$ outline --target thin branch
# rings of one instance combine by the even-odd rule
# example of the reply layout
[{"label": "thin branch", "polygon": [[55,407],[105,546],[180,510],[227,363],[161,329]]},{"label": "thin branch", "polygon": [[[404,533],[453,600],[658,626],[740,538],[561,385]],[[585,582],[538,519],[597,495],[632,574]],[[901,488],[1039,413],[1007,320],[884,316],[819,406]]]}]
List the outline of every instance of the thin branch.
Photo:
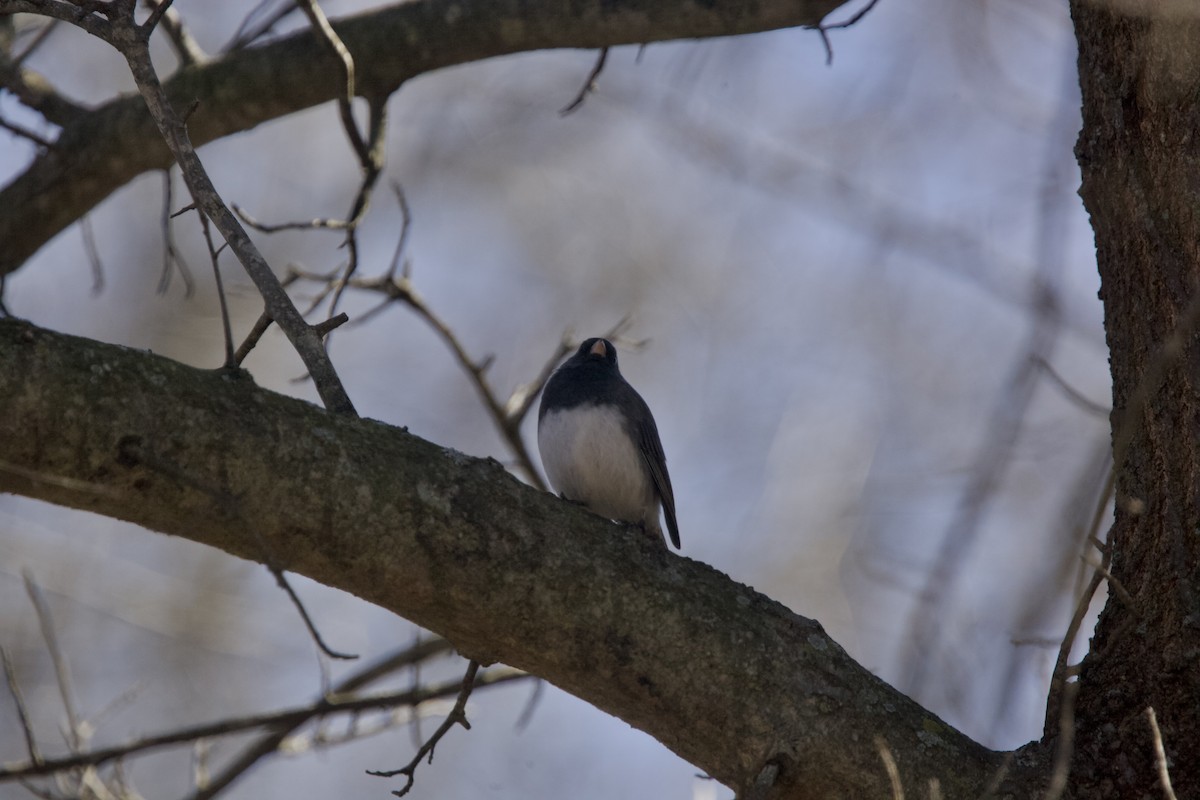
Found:
[{"label": "thin branch", "polygon": [[[187,31],[184,27],[182,19],[177,10],[169,8],[162,14],[161,25],[171,43],[179,62],[179,67],[185,67],[203,63],[207,60],[207,56],[199,44]],[[157,0],[145,0],[145,6],[156,10],[162,8],[164,4]],[[170,5],[169,0],[164,5]]]},{"label": "thin branch", "polygon": [[275,578],[278,585],[288,596],[299,613],[309,633],[321,652],[331,658],[339,660],[355,660],[360,657],[355,654],[343,653],[332,649],[324,641],[299,597],[287,579],[283,569],[268,563],[267,566]]},{"label": "thin branch", "polygon": [[325,349],[323,341],[299,313],[267,263],[238,221],[222,200],[191,143],[184,123],[169,101],[151,62],[147,43],[140,38],[128,37],[119,46],[147,105],[182,172],[197,205],[219,230],[256,285],[274,321],[279,324],[306,366],[327,409],[335,413],[356,414],[354,407]]},{"label": "thin branch", "polygon": [[842,22],[820,26],[826,30],[842,29],[850,27],[856,24],[868,14],[875,7],[879,0],[870,0],[867,4],[848,19]]},{"label": "thin branch", "polygon": [[[1074,612],[1062,639],[1051,678],[1044,728],[1044,736],[1051,736],[1055,723],[1061,724],[1061,716],[1065,708],[1063,697],[1066,692],[1070,654],[1095,594],[1107,573],[1113,550],[1109,543],[1111,528],[1103,545],[1100,549],[1102,557],[1099,566],[1094,570],[1089,583],[1077,600]],[[1103,490],[1097,500],[1085,541],[1091,542],[1098,539],[1097,534],[1114,491],[1115,472],[1110,470]]]},{"label": "thin branch", "polygon": [[826,53],[826,65],[831,66],[833,62],[833,49],[828,33],[831,30],[848,28],[856,24],[870,12],[878,2],[878,0],[870,0],[866,5],[848,19],[842,22],[827,24],[821,23],[810,27],[817,30]]},{"label": "thin branch", "polygon": [[1176,796],[1172,786],[1162,736],[1157,721],[1156,714],[1153,708],[1148,706],[1144,712],[1151,730],[1155,759],[1155,766],[1158,774],[1159,782],[1166,800],[1176,800]]},{"label": "thin branch", "polygon": [[598,79],[605,66],[609,50],[607,46],[600,49],[597,59],[594,65],[574,99],[559,111],[559,116],[567,116],[582,106],[588,95],[596,91]]},{"label": "thin branch", "polygon": [[349,317],[344,311],[313,326],[314,328],[321,337],[327,336],[336,329],[349,321]]},{"label": "thin branch", "polygon": [[272,318],[268,312],[264,311],[256,322],[254,326],[243,342],[236,351],[234,358],[236,364],[240,366],[253,348],[255,347],[263,335],[273,322]]},{"label": "thin branch", "polygon": [[17,682],[14,668],[9,655],[4,648],[0,646],[0,660],[2,664],[8,689],[16,707],[18,717],[26,743],[27,751],[32,764],[40,764],[42,760],[21,691]]},{"label": "thin branch", "polygon": [[251,28],[251,23],[255,16],[262,13],[274,0],[263,0],[255,8],[250,11],[242,21],[230,42],[222,48],[222,52],[226,53],[242,49],[268,33],[281,21],[299,9],[296,3],[290,0],[286,0],[282,6],[264,19],[257,25]]},{"label": "thin branch", "polygon": [[[295,724],[283,723],[251,745],[231,764],[209,784],[191,796],[188,800],[209,800],[243,774],[261,759],[277,751],[281,743],[301,724],[308,720],[304,719]],[[493,670],[478,678],[475,685],[480,686],[526,678],[526,674],[515,671],[511,673]],[[461,696],[462,688],[456,681],[438,687],[440,693],[435,698],[428,689],[423,699],[417,702],[406,703],[414,706],[426,700],[439,699],[453,695],[457,686],[457,691]],[[319,716],[321,712],[314,712],[308,718]],[[500,676],[493,680],[489,677],[493,675]],[[422,647],[430,645],[426,642]]]},{"label": "thin branch", "polygon": [[479,662],[471,659],[462,680],[458,698],[453,708],[433,735],[426,741],[407,765],[397,770],[385,771],[376,771],[368,770],[367,774],[380,777],[392,777],[403,774],[406,778],[405,786],[392,792],[393,796],[401,797],[407,794],[414,784],[415,772],[421,761],[427,756],[431,764],[436,746],[454,725],[458,724],[469,730],[470,726],[465,714],[466,702],[476,684],[476,675],[480,666]]},{"label": "thin branch", "polygon": [[194,209],[194,204],[177,212],[172,212],[173,184],[170,168],[163,169],[163,200],[160,217],[160,224],[163,240],[163,256],[162,269],[157,289],[159,295],[165,294],[170,285],[173,265],[177,268],[185,286],[185,298],[191,298],[194,293],[195,285],[190,268],[177,246],[174,235],[173,221],[176,216]]},{"label": "thin branch", "polygon": [[71,748],[76,751],[81,748],[84,738],[72,691],[69,668],[60,647],[49,607],[41,590],[29,570],[25,569],[22,573],[25,588],[33,606],[38,620],[40,629],[52,662],[60,695],[68,721],[68,738]]},{"label": "thin branch", "polygon": [[203,235],[207,246],[213,271],[222,319],[225,349],[225,356],[224,367],[228,369],[235,369],[237,365],[233,344],[230,318],[224,289],[219,266],[219,259],[220,251],[215,247],[208,219],[204,214],[200,213],[199,218]]},{"label": "thin branch", "polygon": [[518,732],[523,731],[531,721],[534,713],[544,694],[545,685],[545,681],[539,678],[535,680],[535,686],[521,713],[514,724],[514,729]]},{"label": "thin branch", "polygon": [[149,4],[151,8],[151,12],[143,23],[139,27],[139,31],[147,40],[166,14],[170,13],[173,0],[150,0]]},{"label": "thin branch", "polygon": [[354,60],[352,56],[341,39],[333,29],[316,0],[296,0],[296,4],[307,16],[317,38],[336,58],[340,67],[345,90],[337,99],[339,111],[345,131],[362,165],[371,162],[370,150],[353,116],[352,104],[356,93]]},{"label": "thin branch", "polygon": [[243,222],[258,231],[269,234],[286,231],[299,230],[345,230],[353,224],[351,220],[332,218],[318,218],[280,223],[267,223],[259,221],[237,204],[232,204],[231,208]]},{"label": "thin branch", "polygon": [[[166,733],[141,738],[135,741],[58,758],[48,758],[36,763],[0,767],[0,782],[53,774],[84,767],[97,767],[112,761],[166,747],[191,743],[208,738],[234,734],[266,727],[287,727],[289,733],[311,719],[332,714],[355,713],[406,706],[417,706],[426,702],[450,697],[462,692],[460,681],[451,681],[414,691],[410,690],[358,697],[335,693],[321,698],[308,705],[278,711],[232,718],[180,728]],[[472,688],[499,685],[528,677],[527,673],[509,668],[501,668],[482,675]],[[215,780],[202,790],[215,793]]]},{"label": "thin branch", "polygon": [[[389,268],[384,277],[384,281],[391,282],[394,278],[398,268],[404,259],[404,255],[406,251],[412,221],[411,212],[402,185],[397,181],[392,181],[390,185],[398,204],[401,217],[401,229]],[[406,266],[402,276],[408,278],[410,271]]]}]

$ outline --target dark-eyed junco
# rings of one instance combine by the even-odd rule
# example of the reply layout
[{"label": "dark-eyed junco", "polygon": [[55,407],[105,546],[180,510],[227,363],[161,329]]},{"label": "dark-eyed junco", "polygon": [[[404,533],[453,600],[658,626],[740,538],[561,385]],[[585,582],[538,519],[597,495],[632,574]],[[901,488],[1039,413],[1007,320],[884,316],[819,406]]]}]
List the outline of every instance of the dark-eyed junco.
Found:
[{"label": "dark-eyed junco", "polygon": [[680,547],[673,492],[657,427],[647,404],[619,373],[615,346],[605,339],[593,338],[584,341],[577,351],[556,370],[546,384],[538,415],[538,440],[542,461],[552,486],[566,499],[582,504],[595,513],[611,519],[638,524],[661,541],[659,510],[661,506],[673,546]]}]

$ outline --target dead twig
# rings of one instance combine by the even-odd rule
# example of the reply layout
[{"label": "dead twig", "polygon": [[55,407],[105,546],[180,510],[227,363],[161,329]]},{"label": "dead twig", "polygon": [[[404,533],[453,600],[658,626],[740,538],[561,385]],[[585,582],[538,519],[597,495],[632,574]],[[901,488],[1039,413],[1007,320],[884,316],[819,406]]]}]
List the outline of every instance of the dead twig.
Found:
[{"label": "dead twig", "polygon": [[195,286],[189,266],[176,245],[173,228],[173,219],[189,210],[194,210],[194,204],[172,213],[173,184],[170,169],[163,170],[163,201],[160,218],[160,223],[163,239],[163,257],[162,270],[156,292],[161,295],[167,291],[170,285],[173,264],[177,268],[185,286],[185,298],[192,298]]},{"label": "dead twig", "polygon": [[[271,269],[233,214],[221,198],[190,141],[185,123],[169,101],[150,59],[146,26],[136,26],[131,11],[112,24],[119,27],[121,35],[114,38],[110,30],[107,38],[124,56],[150,112],[182,172],[196,205],[216,227],[245,268],[261,294],[273,320],[278,323],[306,366],[326,407],[332,412],[355,415],[354,407],[329,357],[322,339],[297,310]],[[158,8],[166,9],[166,2]]]},{"label": "dead twig", "polygon": [[[225,719],[215,722],[185,727],[159,735],[144,737],[135,741],[60,758],[47,758],[35,763],[0,768],[0,782],[19,780],[101,765],[131,756],[167,747],[196,742],[214,737],[230,735],[267,727],[286,728],[289,733],[314,718],[335,714],[358,713],[420,704],[453,696],[462,690],[457,680],[422,689],[355,697],[335,692],[304,706],[273,712]],[[487,673],[476,685],[480,687],[497,685],[528,678],[527,674],[518,670],[504,668]],[[210,797],[217,791],[219,778],[208,784],[198,797]],[[229,785],[227,780],[219,788]]]},{"label": "dead twig", "polygon": [[577,94],[571,102],[558,111],[560,116],[567,116],[583,105],[588,95],[596,91],[599,77],[605,66],[609,50],[607,46],[600,49],[599,54],[595,63]]},{"label": "dead twig", "polygon": [[[243,774],[261,759],[277,751],[280,745],[303,721],[294,724],[282,723],[252,744],[205,787],[194,794],[187,800],[209,800]],[[351,677],[335,688],[335,693],[346,694],[395,671],[427,659],[434,655],[450,652],[451,648],[445,640],[431,639],[411,648],[406,649]],[[487,685],[494,671],[486,674],[476,681],[479,686]],[[452,690],[437,697],[427,696],[426,699],[440,699],[455,694]],[[445,684],[442,688],[456,687],[456,682]],[[515,676],[503,680],[517,680]],[[456,691],[461,692],[461,686]]]},{"label": "dead twig", "polygon": [[233,344],[230,318],[224,289],[219,266],[219,256],[225,245],[220,248],[215,247],[207,217],[202,214],[199,215],[202,232],[207,246],[214,275],[222,321],[225,347],[225,354],[224,367],[228,369],[235,369],[237,365]]},{"label": "dead twig", "polygon": [[68,727],[68,742],[73,752],[80,750],[86,738],[73,695],[69,667],[60,647],[49,607],[41,590],[28,569],[22,571],[22,576],[27,594],[34,608],[41,633],[51,659],[60,696],[67,717]]},{"label": "dead twig", "polygon": [[826,54],[826,66],[832,65],[833,60],[833,52],[828,33],[831,30],[848,28],[856,24],[868,14],[877,4],[879,0],[870,0],[867,4],[845,21],[837,23],[826,24],[822,23],[811,27],[817,31],[822,41]]},{"label": "dead twig", "polygon": [[466,702],[475,687],[476,675],[481,665],[476,661],[471,660],[463,677],[457,701],[443,722],[428,740],[424,743],[410,762],[400,769],[387,771],[376,771],[368,770],[367,774],[380,777],[392,777],[403,774],[406,778],[405,786],[392,792],[393,796],[402,797],[413,787],[415,772],[421,761],[427,756],[431,764],[436,746],[454,725],[458,724],[469,730],[470,726],[465,714]]},{"label": "dead twig", "polygon": [[321,652],[331,658],[339,660],[357,660],[359,656],[355,654],[343,653],[332,649],[324,641],[299,597],[291,585],[282,569],[271,564],[267,564],[268,568],[276,580],[278,586],[284,590],[299,613],[310,635]]}]

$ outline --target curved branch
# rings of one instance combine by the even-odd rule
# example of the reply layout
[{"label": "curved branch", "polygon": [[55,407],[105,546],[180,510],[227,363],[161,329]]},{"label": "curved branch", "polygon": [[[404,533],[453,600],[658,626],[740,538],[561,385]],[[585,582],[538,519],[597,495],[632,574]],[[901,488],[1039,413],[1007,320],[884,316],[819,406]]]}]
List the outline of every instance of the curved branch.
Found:
[{"label": "curved branch", "polygon": [[[463,3],[458,0],[425,0],[400,3],[332,23],[356,64],[356,91],[362,96],[385,96],[406,80],[430,70],[506,54],[549,48],[598,48],[632,43],[742,34],[817,23],[844,0],[766,0],[756,3],[631,0],[617,4],[599,3],[566,4],[542,0],[498,0],[486,3]],[[0,192],[0,277],[15,270],[47,242],[121,186],[146,171],[168,167],[171,158],[139,96],[122,96],[69,120],[52,151],[40,156]],[[347,88],[343,73],[329,69],[323,41],[309,29],[288,37],[180,70],[165,86],[175,108],[197,107],[188,120],[189,135],[197,146],[341,96]],[[20,0],[0,0],[0,11],[37,10],[38,4]]]},{"label": "curved branch", "polygon": [[[121,519],[261,561],[261,538],[274,554],[287,554],[282,567],[360,596],[446,637],[467,657],[525,669],[639,728],[728,786],[743,787],[767,771],[777,779],[765,797],[887,796],[892,784],[874,742],[885,737],[904,785],[921,792],[935,778],[946,797],[978,797],[1000,764],[1000,756],[973,742],[858,665],[811,620],[805,619],[706,565],[667,553],[649,540],[518,481],[493,460],[466,457],[381,423],[329,414],[309,404],[260,389],[247,379],[190,368],[155,355],[54,333],[14,320],[0,320],[0,441],[6,442],[0,489]],[[1014,796],[1033,796],[1025,785]]]}]

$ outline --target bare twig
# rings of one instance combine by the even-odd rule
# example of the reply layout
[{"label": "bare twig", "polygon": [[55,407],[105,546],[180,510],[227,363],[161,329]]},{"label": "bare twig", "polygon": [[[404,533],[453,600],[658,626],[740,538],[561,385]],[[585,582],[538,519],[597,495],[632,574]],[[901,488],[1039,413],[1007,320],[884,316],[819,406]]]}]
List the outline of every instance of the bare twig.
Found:
[{"label": "bare twig", "polygon": [[193,204],[177,212],[172,212],[173,184],[170,168],[163,170],[163,201],[160,218],[160,223],[163,239],[163,263],[157,290],[158,294],[165,294],[170,285],[173,264],[177,267],[185,286],[185,297],[191,298],[194,292],[195,285],[190,268],[176,244],[174,236],[173,219],[177,216],[195,208]]},{"label": "bare twig", "polygon": [[328,356],[321,338],[299,313],[269,266],[238,221],[222,200],[190,141],[184,122],[170,103],[150,59],[148,45],[141,29],[135,26],[131,17],[122,21],[120,39],[115,45],[125,57],[140,91],[167,144],[180,168],[198,207],[212,221],[243,265],[260,292],[273,320],[278,323],[306,366],[326,407],[336,413],[355,414],[354,407]]},{"label": "bare twig", "polygon": [[220,249],[224,249],[224,245],[219,249],[215,247],[207,217],[201,212],[199,216],[202,231],[208,250],[213,271],[222,319],[225,349],[225,356],[224,367],[228,369],[235,369],[237,365],[233,344],[230,318],[224,289],[219,266]]},{"label": "bare twig", "polygon": [[324,321],[314,325],[314,329],[322,336],[327,336],[336,329],[349,321],[349,317],[344,311],[334,316],[329,318]]},{"label": "bare twig", "polygon": [[[1051,735],[1055,724],[1061,725],[1061,717],[1067,707],[1062,698],[1066,691],[1070,654],[1094,596],[1104,578],[1112,558],[1112,549],[1107,540],[1101,550],[1102,557],[1098,568],[1094,570],[1088,585],[1079,597],[1071,620],[1061,642],[1051,678],[1044,729],[1044,735]],[[1095,540],[1106,509],[1114,491],[1115,472],[1110,471],[1107,480],[1094,509],[1088,532],[1087,541]]]},{"label": "bare twig", "polygon": [[353,57],[333,28],[316,0],[296,0],[296,4],[307,16],[316,36],[337,59],[342,74],[345,90],[338,98],[339,111],[345,131],[361,163],[367,163],[371,161],[370,149],[354,118],[352,105],[356,92],[355,67]]},{"label": "bare twig", "polygon": [[280,22],[298,9],[297,4],[291,0],[285,0],[281,7],[265,17],[262,21],[252,27],[252,23],[255,17],[264,13],[266,8],[271,5],[274,0],[263,0],[255,8],[250,11],[240,24],[231,41],[222,48],[222,52],[229,52],[242,49],[268,33]]},{"label": "bare twig", "polygon": [[15,672],[10,658],[6,650],[0,646],[0,660],[2,664],[8,689],[16,707],[18,717],[26,743],[27,751],[32,764],[40,764],[42,760],[21,691],[17,682]]},{"label": "bare twig", "polygon": [[831,65],[833,60],[833,52],[828,33],[831,30],[848,28],[856,24],[872,10],[879,0],[870,0],[867,4],[849,18],[843,22],[827,24],[822,23],[811,27],[817,31],[821,39],[826,52],[826,66]]},{"label": "bare twig", "polygon": [[[152,33],[166,14],[170,13],[173,0],[156,0],[150,4],[151,11],[147,18],[139,27],[139,31],[142,35],[147,40]],[[130,3],[130,11],[132,12],[134,3]],[[132,13],[129,20],[132,21]]]},{"label": "bare twig", "polygon": [[[189,800],[209,800],[231,783],[261,759],[277,751],[281,744],[304,720],[293,725],[281,724],[252,744],[203,789],[195,793]],[[338,693],[347,693],[366,683],[427,658],[432,654],[448,652],[449,646],[443,639],[426,640],[419,647],[409,648],[348,679],[334,690]],[[476,682],[483,686],[492,673],[488,672]],[[452,691],[438,696],[443,697],[451,696]]]},{"label": "bare twig", "polygon": [[[451,697],[462,692],[460,681],[452,681],[414,691],[410,690],[358,697],[337,693],[322,697],[309,705],[267,713],[243,716],[183,728],[115,746],[97,749],[60,758],[48,758],[36,763],[0,767],[0,782],[53,774],[83,767],[96,767],[116,760],[166,747],[196,742],[207,738],[229,735],[267,727],[286,728],[289,733],[310,720],[325,715],[381,710],[404,706],[416,706],[429,701]],[[493,686],[528,678],[527,673],[509,668],[502,668],[483,675],[475,686]],[[228,780],[218,788],[219,777],[207,785],[197,796],[210,797],[220,788],[228,785]]]},{"label": "bare twig", "polygon": [[533,715],[544,694],[545,686],[545,681],[539,678],[534,681],[534,688],[514,725],[515,730],[519,732],[523,731],[528,725],[532,721]]},{"label": "bare twig", "polygon": [[1161,733],[1157,721],[1156,713],[1153,708],[1148,706],[1144,712],[1151,730],[1155,761],[1155,766],[1158,774],[1159,782],[1166,800],[1176,800],[1176,796],[1172,786],[1168,768],[1168,764]]},{"label": "bare twig", "polygon": [[406,264],[402,274],[406,278],[410,276],[410,262],[404,259],[412,221],[410,208],[402,186],[398,181],[392,181],[390,185],[397,202],[401,216],[401,229],[389,268],[383,279],[388,282],[392,281],[402,261]]},{"label": "bare twig", "polygon": [[[180,67],[185,67],[204,63],[208,58],[198,43],[184,28],[182,19],[175,9],[165,9],[161,19],[161,24],[171,43],[178,59]],[[159,0],[144,0],[146,6],[156,11],[171,3],[164,3]]]},{"label": "bare twig", "polygon": [[273,321],[269,313],[264,311],[259,318],[250,332],[235,353],[235,363],[240,366],[250,352],[256,345]]},{"label": "bare twig", "polygon": [[52,662],[60,695],[68,721],[68,741],[73,751],[78,751],[82,746],[84,741],[83,728],[77,712],[72,690],[69,668],[58,641],[49,607],[41,590],[35,581],[30,570],[21,571],[26,591],[34,608],[42,635]]},{"label": "bare twig", "polygon": [[339,652],[330,648],[324,641],[299,597],[287,579],[283,570],[268,563],[268,567],[280,588],[284,590],[299,613],[308,631],[321,652],[331,658],[339,660],[357,660],[358,655]]},{"label": "bare twig", "polygon": [[410,762],[400,769],[388,771],[374,771],[368,770],[367,774],[380,777],[392,777],[403,774],[406,778],[405,786],[391,793],[398,797],[402,797],[412,788],[416,770],[422,760],[427,756],[431,764],[436,746],[454,725],[458,724],[469,730],[470,726],[465,714],[466,702],[476,684],[476,675],[481,665],[476,661],[471,660],[462,680],[458,698],[453,708],[439,727],[422,746]]},{"label": "bare twig", "polygon": [[597,59],[594,65],[574,99],[559,111],[559,116],[567,116],[582,106],[588,95],[596,91],[598,79],[605,66],[609,50],[607,46],[600,49]]},{"label": "bare twig", "polygon": [[309,220],[300,220],[281,223],[265,223],[255,218],[239,205],[233,204],[232,209],[245,224],[263,233],[273,233],[296,230],[346,230],[351,224],[350,220],[335,218],[316,218]]}]

